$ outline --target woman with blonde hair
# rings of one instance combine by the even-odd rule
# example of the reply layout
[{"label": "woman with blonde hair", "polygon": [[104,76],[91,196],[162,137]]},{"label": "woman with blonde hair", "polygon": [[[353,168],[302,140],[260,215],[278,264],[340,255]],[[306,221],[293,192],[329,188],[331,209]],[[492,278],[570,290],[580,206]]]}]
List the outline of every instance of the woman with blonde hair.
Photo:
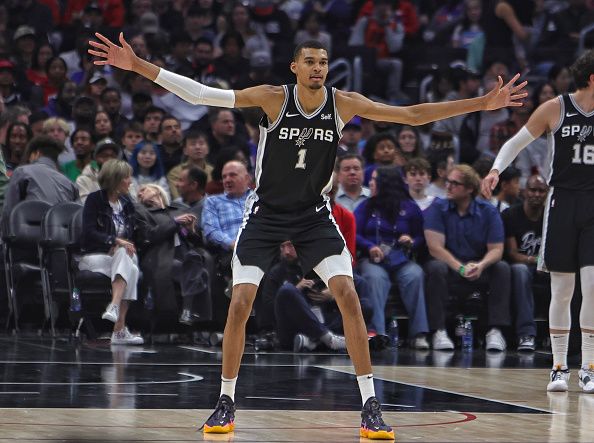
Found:
[{"label": "woman with blonde hair", "polygon": [[101,168],[98,178],[100,189],[88,195],[83,210],[83,234],[82,243],[85,254],[79,264],[79,269],[102,273],[110,278],[112,283],[112,298],[101,318],[114,322],[114,326],[111,340],[111,344],[143,344],[143,338],[130,332],[125,324],[129,303],[137,299],[137,287],[139,272],[136,248],[133,242],[135,208],[128,194],[131,181],[132,169],[124,160],[109,160]]}]

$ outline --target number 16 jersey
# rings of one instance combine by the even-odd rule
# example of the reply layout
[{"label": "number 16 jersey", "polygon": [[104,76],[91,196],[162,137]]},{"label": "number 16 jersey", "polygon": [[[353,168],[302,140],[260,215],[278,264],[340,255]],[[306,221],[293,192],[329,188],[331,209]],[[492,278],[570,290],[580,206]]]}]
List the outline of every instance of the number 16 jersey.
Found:
[{"label": "number 16 jersey", "polygon": [[285,93],[285,99],[277,120],[271,124],[265,114],[260,123],[260,136],[256,162],[255,177],[258,202],[276,211],[283,212],[297,211],[322,203],[332,186],[332,174],[335,162],[337,148],[343,124],[338,116],[335,103],[335,88],[324,86],[324,101],[312,114],[307,114],[299,104],[297,96],[297,85],[283,85]]},{"label": "number 16 jersey", "polygon": [[593,132],[594,120],[594,112],[586,113],[576,104],[571,94],[560,95],[561,111],[558,127],[548,134],[548,140],[549,150],[552,157],[551,171],[548,180],[549,185],[559,188],[577,191],[594,191],[594,136]]}]

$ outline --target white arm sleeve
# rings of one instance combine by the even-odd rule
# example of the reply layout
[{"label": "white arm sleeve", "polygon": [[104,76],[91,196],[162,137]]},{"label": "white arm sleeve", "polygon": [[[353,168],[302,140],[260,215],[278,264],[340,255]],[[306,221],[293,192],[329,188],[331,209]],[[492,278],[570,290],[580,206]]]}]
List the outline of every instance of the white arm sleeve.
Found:
[{"label": "white arm sleeve", "polygon": [[508,167],[523,148],[536,139],[534,138],[524,125],[516,134],[503,144],[494,162],[492,169],[496,169],[500,173]]},{"label": "white arm sleeve", "polygon": [[233,90],[226,90],[210,87],[188,78],[161,68],[154,82],[192,104],[198,104],[221,107],[233,108],[235,103],[235,94]]}]

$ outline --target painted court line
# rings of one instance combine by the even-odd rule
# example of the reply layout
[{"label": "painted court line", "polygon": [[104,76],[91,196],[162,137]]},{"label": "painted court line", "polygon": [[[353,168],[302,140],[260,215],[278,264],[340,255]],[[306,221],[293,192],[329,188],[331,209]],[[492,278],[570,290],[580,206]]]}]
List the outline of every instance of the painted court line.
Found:
[{"label": "painted court line", "polygon": [[244,398],[250,399],[254,399],[273,400],[277,400],[296,401],[311,401],[310,399],[292,398],[274,397],[254,396],[247,396]]},{"label": "painted court line", "polygon": [[[545,409],[513,403],[476,395],[463,393],[450,390],[426,386],[424,385],[407,382],[401,382],[394,380],[390,380],[383,378],[374,376],[374,379],[381,380],[386,382],[397,383],[416,387],[425,389],[463,396],[469,397],[481,400],[493,402],[517,407],[521,408],[525,408],[541,412],[552,413],[551,411]],[[323,366],[316,366],[320,368],[348,374],[355,376],[351,373],[342,369],[334,368]]]}]

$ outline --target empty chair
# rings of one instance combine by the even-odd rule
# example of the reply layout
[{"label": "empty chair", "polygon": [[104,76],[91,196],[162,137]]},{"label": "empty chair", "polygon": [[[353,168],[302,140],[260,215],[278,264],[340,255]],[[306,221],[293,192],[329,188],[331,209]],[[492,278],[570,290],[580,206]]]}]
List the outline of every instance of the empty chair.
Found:
[{"label": "empty chair", "polygon": [[[20,282],[25,279],[43,284],[40,274],[39,257],[39,243],[41,236],[41,224],[44,216],[50,208],[50,204],[42,201],[28,200],[19,203],[14,207],[7,220],[3,220],[3,237],[4,245],[6,281],[7,289],[9,310],[14,320],[15,328],[18,332],[19,322],[19,307],[17,301],[17,289]],[[49,307],[44,297],[45,312],[49,314]]]},{"label": "empty chair", "polygon": [[71,202],[64,202],[52,207],[46,213],[41,226],[40,253],[40,263],[44,294],[44,298],[47,302],[46,307],[46,319],[50,320],[51,334],[55,335],[55,324],[54,295],[67,295],[61,298],[68,300],[73,289],[69,267],[70,226],[74,214],[83,208],[79,203]]}]

